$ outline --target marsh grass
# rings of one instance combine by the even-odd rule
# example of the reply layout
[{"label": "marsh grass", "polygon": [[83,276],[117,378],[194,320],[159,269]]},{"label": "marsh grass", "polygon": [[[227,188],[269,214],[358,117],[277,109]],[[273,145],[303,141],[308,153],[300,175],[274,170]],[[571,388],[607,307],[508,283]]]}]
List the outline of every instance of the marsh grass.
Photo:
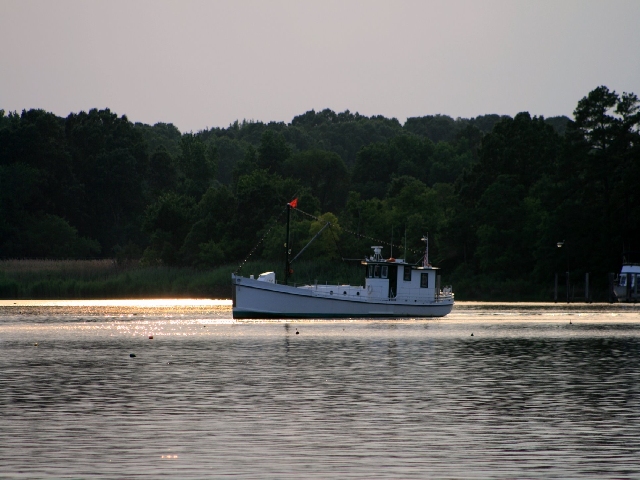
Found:
[{"label": "marsh grass", "polygon": [[[238,269],[238,265],[226,265],[215,269],[207,270],[161,266],[141,266],[136,262],[123,265],[111,260],[1,260],[0,265],[0,299],[105,299],[128,298],[231,298],[231,274]],[[360,285],[364,282],[364,270],[358,263],[303,261],[295,264],[291,284],[312,284],[316,281],[332,283]],[[258,260],[244,264],[237,273],[247,277],[252,274],[256,277],[265,271],[275,271],[278,281],[283,280],[282,265],[278,262]]]},{"label": "marsh grass", "polygon": [[[231,298],[231,273],[237,271],[241,275],[247,277],[269,271],[275,271],[277,280],[283,282],[283,266],[281,262],[264,260],[255,260],[242,265],[239,269],[237,264],[221,266],[210,270],[161,266],[140,266],[139,262],[120,263],[108,260],[0,260],[0,299],[107,299],[130,298]],[[552,285],[537,285],[532,282],[503,280],[467,275],[462,272],[455,272],[450,276],[443,276],[443,285],[452,283],[457,300],[500,301],[551,301],[553,297]],[[364,285],[364,268],[357,262],[331,262],[316,260],[307,260],[294,263],[290,284],[296,285],[320,283]],[[592,292],[594,300],[606,301],[606,290],[593,285]],[[578,288],[571,297],[579,301],[583,291]],[[561,284],[559,294],[560,299],[565,298],[566,292]]]},{"label": "marsh grass", "polygon": [[38,276],[45,275],[72,275],[84,278],[91,278],[101,275],[108,274],[119,268],[114,260],[110,259],[92,260],[58,260],[36,259],[9,259],[5,260],[0,260],[0,272],[6,273],[19,278],[28,278],[32,275]]}]

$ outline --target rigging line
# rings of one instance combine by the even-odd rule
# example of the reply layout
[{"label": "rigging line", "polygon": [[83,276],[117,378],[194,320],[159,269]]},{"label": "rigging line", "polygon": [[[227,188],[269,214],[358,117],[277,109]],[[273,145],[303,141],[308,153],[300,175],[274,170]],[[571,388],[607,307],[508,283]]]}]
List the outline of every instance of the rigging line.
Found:
[{"label": "rigging line", "polygon": [[314,236],[300,251],[292,260],[290,260],[289,264],[292,264],[307,248],[308,247],[316,240],[327,227],[331,227],[331,223],[327,222]]},{"label": "rigging line", "polygon": [[[402,245],[395,245],[383,240],[378,239],[371,237],[358,233],[352,231],[343,227],[341,227],[344,232],[348,233],[360,238],[371,240],[375,242],[380,243],[386,245],[392,245],[398,248],[402,248]],[[313,215],[303,211],[295,207],[292,209],[297,211],[304,215],[305,215],[313,219],[318,221],[322,221],[321,219]],[[407,248],[407,250],[415,254],[420,254],[421,252],[420,250],[416,250]]]},{"label": "rigging line", "polygon": [[244,260],[239,265],[234,273],[235,276],[248,260],[255,251],[260,244],[268,235],[273,228],[277,223],[279,219],[286,210],[286,206],[279,214],[275,219],[272,224],[267,231],[252,249]]},{"label": "rigging line", "polygon": [[[332,234],[333,239],[336,246],[339,254],[342,260],[344,261],[344,256],[343,256],[335,233],[333,229],[333,225],[331,222],[327,222],[311,241],[315,240],[318,235],[328,226]],[[317,221],[325,221],[313,215],[303,211],[293,206],[293,209]],[[298,258],[302,252],[306,249],[308,245],[307,245],[298,254],[295,258]]]}]

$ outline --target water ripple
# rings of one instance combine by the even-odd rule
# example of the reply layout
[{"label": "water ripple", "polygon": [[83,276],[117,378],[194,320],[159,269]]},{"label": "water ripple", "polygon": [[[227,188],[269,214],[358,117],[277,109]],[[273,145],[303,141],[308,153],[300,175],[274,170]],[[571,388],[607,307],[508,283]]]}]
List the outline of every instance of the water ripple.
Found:
[{"label": "water ripple", "polygon": [[171,477],[190,478],[240,476],[244,478],[416,478],[431,477],[496,478],[639,477],[640,473],[640,323],[634,310],[503,308],[514,315],[487,314],[501,309],[462,308],[445,319],[424,321],[232,322],[228,306],[135,310],[141,307],[92,307],[91,311],[34,306],[38,310],[23,314],[5,308],[0,311],[0,475],[29,478],[57,477]]}]

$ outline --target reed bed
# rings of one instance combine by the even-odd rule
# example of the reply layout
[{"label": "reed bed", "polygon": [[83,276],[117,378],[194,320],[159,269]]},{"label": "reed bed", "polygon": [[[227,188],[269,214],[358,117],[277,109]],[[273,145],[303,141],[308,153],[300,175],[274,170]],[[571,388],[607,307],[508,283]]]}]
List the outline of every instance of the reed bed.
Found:
[{"label": "reed bed", "polygon": [[35,274],[39,275],[47,273],[59,273],[77,275],[85,277],[90,277],[96,275],[100,275],[106,272],[110,272],[118,268],[123,268],[122,264],[119,267],[113,259],[70,260],[30,259],[6,259],[0,261],[0,272],[9,273],[15,275],[27,275]]},{"label": "reed bed", "polygon": [[[137,262],[121,265],[112,260],[1,260],[0,265],[0,299],[106,299],[129,298],[231,298],[231,274],[238,269],[238,265],[227,265],[208,270],[162,266],[140,266]],[[294,264],[294,274],[290,280],[291,284],[312,284],[316,281],[343,284],[363,285],[364,270],[357,264],[306,261]],[[244,264],[238,273],[245,276],[253,274],[256,278],[261,272],[276,271],[278,280],[282,281],[282,265],[278,262],[258,260]]]},{"label": "reed bed", "polygon": [[[280,283],[283,279],[283,266],[281,262],[258,259],[242,265],[224,265],[214,269],[183,268],[162,266],[141,266],[138,262],[118,263],[112,259],[93,260],[0,260],[0,299],[103,299],[138,298],[231,298],[231,273],[235,272],[246,277],[274,270]],[[490,279],[459,274],[451,278],[446,278],[443,284],[452,281],[457,300],[498,301],[549,301],[553,299],[553,292],[548,285],[537,285],[531,282]],[[307,260],[293,263],[294,274],[290,278],[291,285],[322,283],[364,285],[364,268],[357,262],[334,262]],[[595,301],[607,301],[606,290],[595,285],[591,289]],[[565,298],[565,290],[561,288],[561,298]]]}]

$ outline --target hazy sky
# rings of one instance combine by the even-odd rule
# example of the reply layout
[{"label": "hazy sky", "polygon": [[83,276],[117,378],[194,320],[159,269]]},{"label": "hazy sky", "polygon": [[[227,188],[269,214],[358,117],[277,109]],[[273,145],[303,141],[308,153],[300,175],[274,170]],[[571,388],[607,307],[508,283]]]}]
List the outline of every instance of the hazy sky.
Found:
[{"label": "hazy sky", "polygon": [[520,110],[543,116],[570,115],[581,98],[599,85],[640,95],[640,0],[422,1],[375,0],[149,1],[0,0],[0,109],[7,111],[40,108],[65,116],[72,112],[105,107],[136,122],[171,122],[183,131],[228,125],[237,119],[288,121],[307,110],[328,108],[398,118],[436,114],[467,117],[490,113],[515,115]]}]

